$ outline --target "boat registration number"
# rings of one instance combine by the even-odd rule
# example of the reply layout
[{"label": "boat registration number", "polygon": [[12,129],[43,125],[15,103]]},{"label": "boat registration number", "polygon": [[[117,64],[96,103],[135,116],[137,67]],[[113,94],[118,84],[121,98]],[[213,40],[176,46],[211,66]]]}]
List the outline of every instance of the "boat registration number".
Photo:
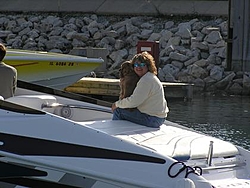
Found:
[{"label": "boat registration number", "polygon": [[73,62],[50,62],[49,65],[56,66],[73,66],[76,64]]}]

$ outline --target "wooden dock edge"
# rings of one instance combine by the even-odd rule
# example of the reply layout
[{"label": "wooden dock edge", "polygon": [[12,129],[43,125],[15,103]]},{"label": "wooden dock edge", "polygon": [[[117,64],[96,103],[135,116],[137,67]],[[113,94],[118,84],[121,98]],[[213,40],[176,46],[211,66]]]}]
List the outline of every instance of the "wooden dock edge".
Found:
[{"label": "wooden dock edge", "polygon": [[[84,77],[75,83],[65,89],[65,91],[81,94],[90,95],[118,97],[120,92],[119,79],[99,78]],[[193,97],[193,86],[192,84],[182,83],[176,83],[162,82],[163,88],[164,86],[165,96],[167,99],[172,98],[176,98],[174,99],[180,98],[186,101],[186,100],[190,101]]]}]

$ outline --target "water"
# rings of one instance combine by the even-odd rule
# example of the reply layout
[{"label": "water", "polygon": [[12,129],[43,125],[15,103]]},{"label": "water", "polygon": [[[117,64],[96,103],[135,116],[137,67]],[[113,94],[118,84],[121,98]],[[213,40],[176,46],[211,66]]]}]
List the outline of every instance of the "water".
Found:
[{"label": "water", "polygon": [[246,149],[250,150],[250,97],[235,97],[237,96],[229,97],[217,97],[201,97],[199,98],[195,97],[191,102],[185,102],[181,100],[168,100],[168,105],[170,109],[167,119],[193,129],[200,131],[204,133],[221,139],[227,141],[229,141]]}]

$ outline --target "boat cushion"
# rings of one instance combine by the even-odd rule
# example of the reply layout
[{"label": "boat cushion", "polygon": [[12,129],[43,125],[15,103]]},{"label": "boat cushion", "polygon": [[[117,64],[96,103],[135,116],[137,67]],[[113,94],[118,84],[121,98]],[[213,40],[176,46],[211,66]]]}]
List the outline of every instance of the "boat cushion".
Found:
[{"label": "boat cushion", "polygon": [[7,99],[6,100],[6,101],[21,105],[23,105],[32,108],[40,110],[46,105],[52,105],[52,104],[57,102],[56,98],[54,96],[50,95],[21,95],[17,96],[11,97]]},{"label": "boat cushion", "polygon": [[200,159],[207,158],[209,149],[210,141],[213,141],[213,157],[226,157],[233,156],[238,154],[238,150],[232,143],[221,140],[195,131],[171,122],[167,121],[159,128],[152,128],[136,124],[126,121],[107,121],[100,123],[96,122],[90,125],[92,127],[122,139],[145,147],[154,150],[163,155],[172,157],[178,160],[184,161],[190,159]]}]

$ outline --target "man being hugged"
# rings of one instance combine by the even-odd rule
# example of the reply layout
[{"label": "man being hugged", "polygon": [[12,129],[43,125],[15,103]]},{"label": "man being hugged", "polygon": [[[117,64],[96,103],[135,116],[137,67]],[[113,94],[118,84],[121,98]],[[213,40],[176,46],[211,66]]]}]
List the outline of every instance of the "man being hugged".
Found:
[{"label": "man being hugged", "polygon": [[[131,63],[133,64],[134,70],[140,79],[133,93],[130,97],[127,97],[115,102],[112,106],[113,116],[112,120],[127,120],[139,124],[151,127],[159,127],[164,121],[169,111],[165,97],[163,86],[157,76],[157,70],[154,59],[148,52],[144,52],[137,54],[132,58]],[[128,110],[131,108],[136,108],[133,110]]]}]

